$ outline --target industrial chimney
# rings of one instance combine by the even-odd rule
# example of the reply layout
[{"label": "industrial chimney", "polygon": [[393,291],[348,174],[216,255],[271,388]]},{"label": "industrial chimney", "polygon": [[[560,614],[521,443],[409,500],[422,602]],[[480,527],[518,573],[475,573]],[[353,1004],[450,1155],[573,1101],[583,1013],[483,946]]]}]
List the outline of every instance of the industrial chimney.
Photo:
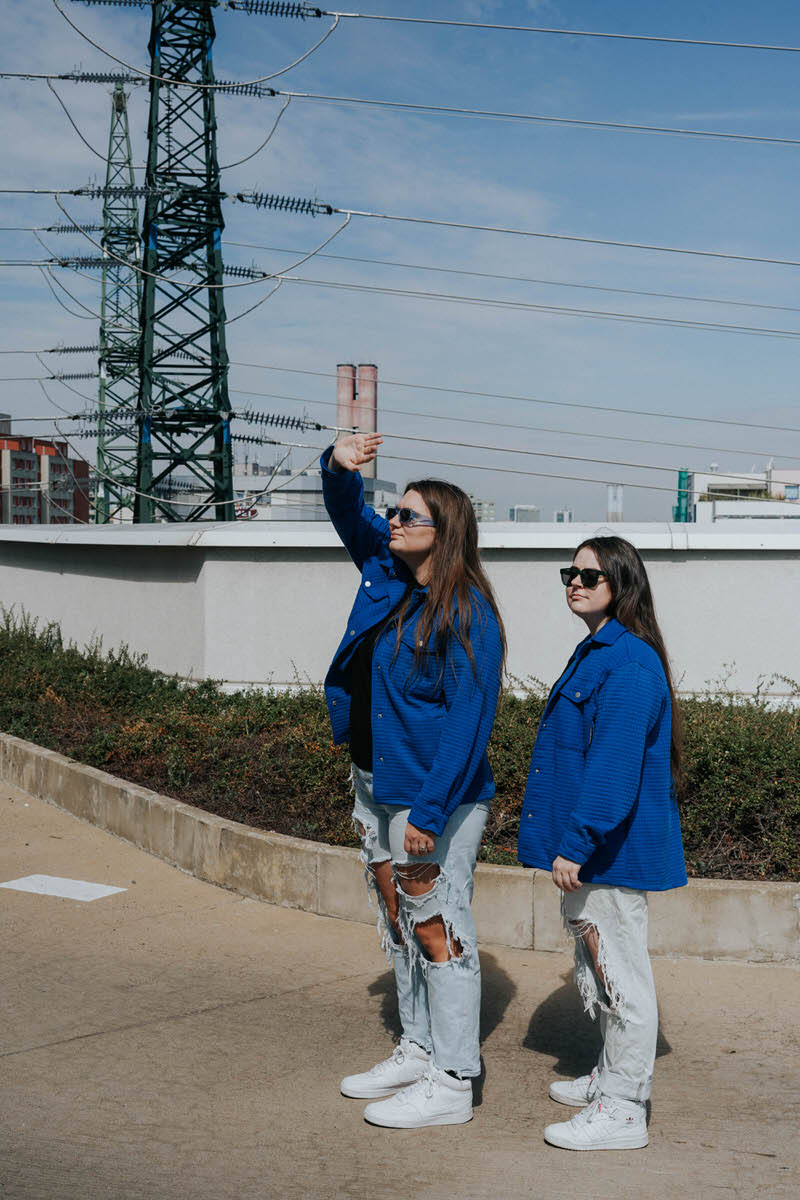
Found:
[{"label": "industrial chimney", "polygon": [[337,427],[345,429],[351,429],[355,423],[354,409],[355,403],[356,367],[352,364],[337,364]]},{"label": "industrial chimney", "polygon": [[[377,387],[378,367],[373,364],[358,364],[357,398],[354,410],[354,423],[358,428],[360,432],[375,432],[377,428]],[[377,478],[377,458],[362,469],[362,476],[366,478]]]},{"label": "industrial chimney", "polygon": [[607,515],[606,519],[608,523],[615,523],[623,521],[623,487],[619,484],[609,484],[607,488]]}]

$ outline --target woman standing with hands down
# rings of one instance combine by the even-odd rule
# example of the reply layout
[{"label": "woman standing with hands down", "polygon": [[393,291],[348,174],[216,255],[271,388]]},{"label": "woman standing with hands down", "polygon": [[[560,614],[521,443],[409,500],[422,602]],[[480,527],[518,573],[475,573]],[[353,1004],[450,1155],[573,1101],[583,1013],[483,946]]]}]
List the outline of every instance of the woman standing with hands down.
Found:
[{"label": "woman standing with hands down", "polygon": [[440,480],[422,480],[409,484],[399,506],[382,517],[365,504],[359,468],[374,458],[382,438],[377,434],[355,434],[341,438],[321,456],[323,488],[328,514],[362,578],[344,636],[324,683],[335,743],[350,742],[355,800],[353,818],[359,833],[369,889],[377,899],[379,933],[395,973],[402,1037],[392,1056],[367,1071],[342,1080],[342,1094],[374,1101],[365,1108],[365,1119],[380,1126],[412,1128],[466,1122],[472,1118],[472,1078],[480,1073],[479,1044],[480,972],[471,904],[474,867],[495,786],[485,752],[499,696],[505,643],[496,603],[477,551],[477,522],[470,502],[463,490]]},{"label": "woman standing with hands down", "polygon": [[578,646],[549,697],[537,735],[520,824],[519,857],[528,866],[551,870],[554,883],[561,891],[566,928],[575,937],[575,978],[587,1011],[599,1009],[603,1046],[599,1062],[589,1076],[550,1084],[551,1099],[582,1109],[568,1121],[547,1126],[544,1140],[567,1150],[635,1149],[647,1146],[646,1102],[650,1094],[658,1027],[657,1004],[647,945],[647,892],[683,886],[686,878],[675,786],[680,774],[680,728],[668,661],[644,564],[633,545],[617,537],[597,537],[579,545],[572,566],[561,570],[568,605],[587,625],[589,634]]}]

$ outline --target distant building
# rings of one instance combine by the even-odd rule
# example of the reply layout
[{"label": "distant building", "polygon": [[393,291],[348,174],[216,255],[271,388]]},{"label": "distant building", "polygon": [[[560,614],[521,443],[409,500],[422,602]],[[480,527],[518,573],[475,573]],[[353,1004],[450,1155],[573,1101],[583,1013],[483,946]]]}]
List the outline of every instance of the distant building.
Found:
[{"label": "distant building", "polygon": [[689,511],[691,520],[700,523],[711,523],[727,519],[800,519],[800,471],[770,466],[759,472],[725,473],[717,469],[707,472],[688,472]]},{"label": "distant building", "polygon": [[524,504],[519,504],[509,508],[509,520],[520,523],[531,523],[540,521],[540,508],[534,505]]},{"label": "distant building", "polygon": [[478,522],[493,522],[496,518],[496,504],[494,500],[480,499],[469,493],[468,497],[472,505]]},{"label": "distant building", "polygon": [[70,458],[67,443],[45,438],[16,436],[11,433],[10,420],[4,414],[0,416],[0,523],[17,525],[89,523],[90,519],[90,494],[89,465],[86,460]]},{"label": "distant building", "polygon": [[561,523],[568,524],[573,523],[574,513],[572,509],[566,508],[562,508],[553,512],[553,521],[556,523]]}]

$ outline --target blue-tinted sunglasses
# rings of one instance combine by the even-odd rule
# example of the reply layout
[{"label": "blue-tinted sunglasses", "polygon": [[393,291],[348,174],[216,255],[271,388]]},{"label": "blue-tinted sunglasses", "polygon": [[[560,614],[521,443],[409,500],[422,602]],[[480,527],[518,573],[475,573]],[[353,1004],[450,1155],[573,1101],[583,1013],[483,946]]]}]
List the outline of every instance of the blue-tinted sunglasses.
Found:
[{"label": "blue-tinted sunglasses", "polygon": [[386,511],[386,517],[387,521],[391,521],[396,515],[399,518],[401,525],[416,526],[426,526],[435,528],[435,522],[430,518],[418,513],[411,509],[406,507],[389,507]]}]

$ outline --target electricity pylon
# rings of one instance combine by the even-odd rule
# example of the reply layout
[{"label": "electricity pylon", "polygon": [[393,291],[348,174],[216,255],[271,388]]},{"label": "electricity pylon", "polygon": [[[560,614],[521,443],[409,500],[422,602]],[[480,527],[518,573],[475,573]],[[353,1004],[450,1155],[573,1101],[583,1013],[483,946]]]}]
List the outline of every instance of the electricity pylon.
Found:
[{"label": "electricity pylon", "polygon": [[[95,516],[97,523],[105,523],[124,512],[131,514],[137,474],[138,437],[134,423],[138,394],[138,373],[140,346],[139,315],[141,296],[140,275],[136,268],[141,262],[137,206],[135,197],[126,95],[122,84],[116,83],[113,94],[103,215],[103,255],[99,366],[99,397],[97,463],[98,478]],[[131,189],[120,194],[110,189]]]},{"label": "electricity pylon", "polygon": [[[150,522],[159,514],[169,520],[198,520],[215,509],[218,520],[235,520],[221,239],[223,229],[213,87],[187,88],[164,83],[164,79],[206,85],[214,83],[211,50],[215,35],[211,0],[154,0],[149,48],[151,67],[146,185],[149,189],[143,224],[144,247],[141,319],[141,345],[138,414],[141,423],[134,521]],[[187,515],[179,514],[164,496],[176,470],[193,481],[197,500]]]},{"label": "electricity pylon", "polygon": [[[212,55],[215,30],[212,12],[218,0],[152,0],[146,200],[142,233],[143,249],[140,322],[139,386],[137,408],[139,431],[134,522],[198,520],[211,515],[220,520],[235,520],[221,241],[223,227],[217,150]],[[185,492],[188,479],[194,500],[188,512],[178,512],[169,500],[171,490]],[[136,0],[85,0],[124,7],[140,6]],[[175,86],[175,82],[205,86]]]}]

